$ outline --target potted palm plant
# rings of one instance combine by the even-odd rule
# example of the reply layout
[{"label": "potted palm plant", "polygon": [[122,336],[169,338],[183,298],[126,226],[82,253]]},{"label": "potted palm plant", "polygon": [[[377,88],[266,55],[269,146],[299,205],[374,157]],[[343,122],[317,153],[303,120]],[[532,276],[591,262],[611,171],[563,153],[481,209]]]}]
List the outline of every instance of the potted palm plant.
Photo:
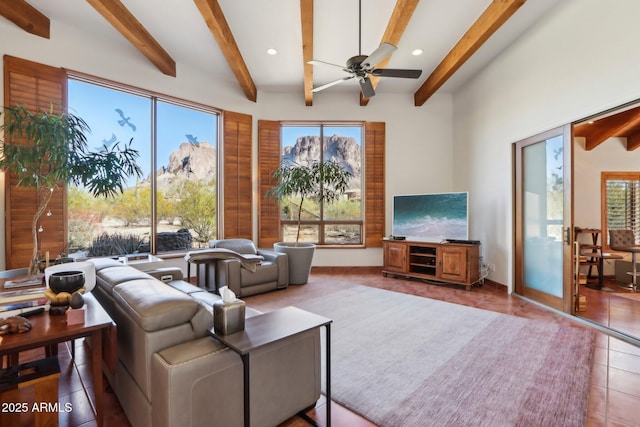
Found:
[{"label": "potted palm plant", "polygon": [[141,176],[141,171],[136,162],[139,152],[131,147],[132,140],[127,145],[116,142],[109,146],[105,144],[97,151],[89,151],[86,136],[91,130],[85,121],[79,117],[65,112],[57,114],[52,110],[32,112],[22,106],[4,107],[4,122],[0,127],[4,132],[4,140],[0,147],[0,170],[16,174],[18,186],[34,188],[38,196],[38,205],[32,221],[33,251],[29,268],[29,274],[36,274],[38,270],[39,249],[38,244],[38,223],[45,212],[55,189],[68,184],[82,185],[95,196],[109,197],[122,192],[127,178],[133,175]]},{"label": "potted palm plant", "polygon": [[272,177],[278,183],[267,192],[267,196],[273,197],[281,202],[286,199],[295,196],[300,198],[297,213],[297,219],[296,238],[295,242],[280,242],[274,244],[274,251],[287,253],[289,258],[289,284],[305,284],[308,280],[316,244],[299,241],[301,232],[303,206],[305,201],[312,199],[320,203],[331,203],[338,200],[348,188],[348,184],[352,175],[337,162],[330,159],[330,161],[313,161],[303,164],[296,163],[283,165],[274,171]]}]

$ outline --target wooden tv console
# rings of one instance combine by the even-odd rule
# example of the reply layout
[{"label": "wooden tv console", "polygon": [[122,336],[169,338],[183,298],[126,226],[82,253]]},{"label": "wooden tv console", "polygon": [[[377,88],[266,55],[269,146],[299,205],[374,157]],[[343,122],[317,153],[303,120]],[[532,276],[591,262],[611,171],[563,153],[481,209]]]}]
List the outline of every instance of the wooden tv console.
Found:
[{"label": "wooden tv console", "polygon": [[435,282],[464,285],[467,290],[471,290],[471,286],[480,281],[480,244],[454,243],[437,243],[401,240],[384,239],[383,244],[384,259],[383,274],[386,277],[390,275],[423,279]]}]

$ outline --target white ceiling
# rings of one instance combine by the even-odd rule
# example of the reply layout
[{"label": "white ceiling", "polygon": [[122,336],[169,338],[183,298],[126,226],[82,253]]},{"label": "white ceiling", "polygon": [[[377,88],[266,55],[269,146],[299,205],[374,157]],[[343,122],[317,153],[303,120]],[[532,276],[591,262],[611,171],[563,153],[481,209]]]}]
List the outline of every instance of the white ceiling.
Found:
[{"label": "white ceiling", "polygon": [[[258,90],[268,92],[297,91],[303,94],[303,70],[300,4],[299,0],[218,0],[255,84]],[[376,89],[377,93],[414,93],[489,4],[491,0],[421,0],[387,68],[422,69],[422,75],[419,80],[383,78]],[[201,69],[218,81],[236,81],[233,74],[194,2],[190,0],[121,0],[125,5],[176,62],[178,76],[181,68],[187,66]],[[350,57],[358,54],[358,0],[316,0],[314,4],[314,59],[341,65]],[[453,92],[484,67],[559,2],[555,0],[528,0],[475,54],[439,91]],[[27,2],[51,19],[51,39],[55,39],[57,26],[70,26],[120,45],[124,49],[136,49],[92,7],[85,0],[29,0]],[[369,54],[379,45],[396,0],[362,0],[362,54]],[[330,66],[315,66],[313,81],[315,87],[346,76],[341,70]],[[359,86],[352,80],[313,95],[324,96],[332,91],[350,91],[359,94]],[[411,52],[418,47],[425,51],[421,56],[412,56]],[[278,54],[272,57],[266,53],[267,48],[277,48]],[[139,52],[140,61],[148,60]]]}]

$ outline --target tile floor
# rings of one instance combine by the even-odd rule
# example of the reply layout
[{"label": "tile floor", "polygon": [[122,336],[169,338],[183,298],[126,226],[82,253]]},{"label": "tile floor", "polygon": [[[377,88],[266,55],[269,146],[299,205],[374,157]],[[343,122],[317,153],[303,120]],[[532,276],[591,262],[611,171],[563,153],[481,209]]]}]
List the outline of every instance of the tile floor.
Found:
[{"label": "tile floor", "polygon": [[[613,427],[640,426],[640,371],[640,348],[598,331],[597,336],[588,411],[588,426],[609,426]],[[362,284],[500,312],[530,318],[558,322],[579,327],[588,327],[518,297],[507,295],[503,287],[487,283],[481,287],[476,287],[470,292],[455,287],[431,285],[416,281],[382,277],[379,272],[360,269],[354,269],[346,274],[342,268],[339,275],[340,280],[347,280]],[[59,386],[60,402],[71,402],[73,410],[59,415],[60,426],[95,426],[92,408],[92,383],[83,340],[76,340],[76,361],[71,360],[68,343],[60,345],[59,354],[62,373]],[[105,394],[106,426],[130,426],[114,394],[108,390]],[[332,421],[334,426],[374,426],[370,422],[333,402],[332,407]],[[309,282],[330,282],[339,276],[330,269],[314,270]],[[325,401],[322,397],[315,409],[307,413],[313,418],[324,424]],[[298,417],[294,417],[281,425],[281,427],[300,427],[310,425]],[[21,354],[21,363],[41,356],[38,350]],[[256,299],[250,306],[260,309],[268,306],[268,298],[263,301]],[[27,390],[21,398],[25,401],[33,401],[33,396]],[[628,315],[640,324],[640,313],[636,312]],[[23,421],[22,426],[32,425],[33,420],[26,417]]]},{"label": "tile floor", "polygon": [[621,333],[640,339],[640,323],[639,319],[640,311],[640,292],[631,292],[625,289],[618,287],[615,281],[611,280],[606,280],[602,290],[591,289],[585,286],[580,286],[580,293],[586,297],[586,311],[578,313],[580,317],[591,320]]}]

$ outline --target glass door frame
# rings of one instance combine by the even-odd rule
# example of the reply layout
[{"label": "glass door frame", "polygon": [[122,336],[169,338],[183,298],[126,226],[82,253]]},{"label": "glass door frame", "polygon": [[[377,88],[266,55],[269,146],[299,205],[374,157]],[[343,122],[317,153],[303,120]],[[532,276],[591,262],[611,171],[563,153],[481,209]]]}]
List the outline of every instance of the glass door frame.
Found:
[{"label": "glass door frame", "polygon": [[[517,142],[513,144],[513,171],[514,241],[514,275],[513,280],[515,293],[543,304],[570,314],[574,313],[575,266],[573,260],[573,150],[572,125],[569,124],[541,133]],[[526,147],[539,143],[558,136],[563,136],[563,233],[562,262],[563,267],[562,276],[562,298],[557,297],[526,286],[523,281],[524,273],[524,196],[523,187],[524,181],[523,152]]]}]

